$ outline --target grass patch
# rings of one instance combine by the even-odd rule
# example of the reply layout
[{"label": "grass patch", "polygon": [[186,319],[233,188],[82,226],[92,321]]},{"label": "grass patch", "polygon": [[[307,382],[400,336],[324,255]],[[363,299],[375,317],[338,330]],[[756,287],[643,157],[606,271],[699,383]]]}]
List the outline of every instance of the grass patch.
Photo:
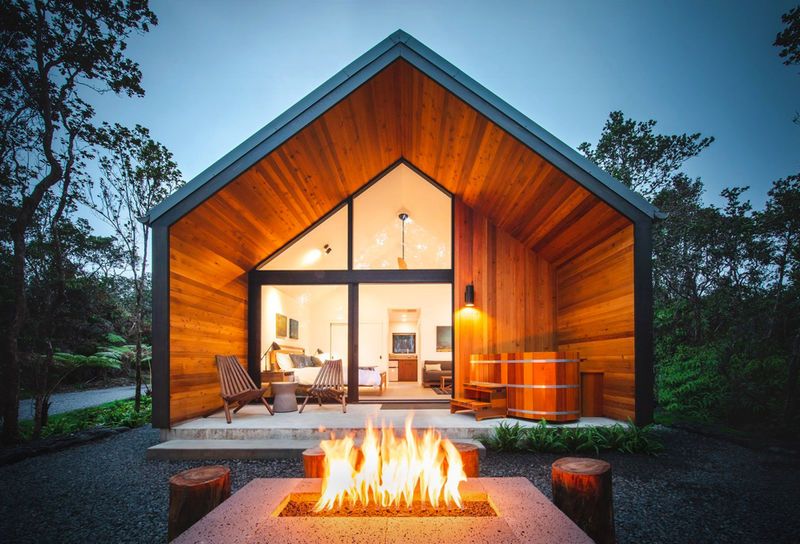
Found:
[{"label": "grass patch", "polygon": [[[132,428],[144,425],[151,421],[152,405],[151,397],[142,396],[141,403],[141,409],[138,413],[134,411],[134,399],[114,401],[93,407],[76,410],[50,416],[48,423],[42,430],[41,437],[43,438],[69,434],[86,429],[100,426],[109,427],[128,427]],[[20,431],[24,440],[30,440],[33,428],[33,422],[29,420],[20,421]]]},{"label": "grass patch", "polygon": [[639,427],[630,421],[625,425],[619,424],[603,427],[553,427],[543,420],[533,427],[523,427],[517,422],[512,425],[503,421],[486,437],[480,440],[487,448],[498,451],[524,451],[546,453],[599,453],[603,451],[613,451],[625,453],[641,453],[653,455],[663,450],[663,446],[652,434],[652,426]]}]

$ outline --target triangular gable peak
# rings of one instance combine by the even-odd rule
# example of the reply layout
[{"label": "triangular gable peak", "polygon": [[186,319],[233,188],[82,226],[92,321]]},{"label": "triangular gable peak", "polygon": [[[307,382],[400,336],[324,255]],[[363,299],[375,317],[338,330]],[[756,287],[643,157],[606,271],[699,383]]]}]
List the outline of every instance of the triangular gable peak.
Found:
[{"label": "triangular gable peak", "polygon": [[[633,220],[642,216],[653,218],[657,212],[650,204],[474,81],[412,37],[401,31],[397,31],[254,135],[151,211],[146,219],[155,224],[171,224],[286,142],[387,68],[394,65],[395,78],[384,97],[392,96],[399,109],[410,102],[401,100],[413,95],[412,82],[423,78],[440,85],[451,99],[466,105],[494,128],[498,128],[544,159],[555,168],[581,185],[617,211]],[[397,161],[400,154],[415,164],[414,158],[396,149],[388,149]],[[389,126],[404,125],[402,118]],[[418,76],[410,79],[401,77],[410,73]],[[411,132],[404,126],[406,135]]]}]

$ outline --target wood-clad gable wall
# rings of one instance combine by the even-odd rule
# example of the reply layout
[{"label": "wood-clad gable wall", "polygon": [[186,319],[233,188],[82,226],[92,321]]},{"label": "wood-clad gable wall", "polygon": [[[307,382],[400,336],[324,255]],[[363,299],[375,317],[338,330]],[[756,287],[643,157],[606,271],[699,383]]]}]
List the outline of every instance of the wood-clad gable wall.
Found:
[{"label": "wood-clad gable wall", "polygon": [[[488,247],[481,249],[471,237],[456,243],[454,250],[466,258],[466,249],[457,247],[472,239],[470,274],[485,274],[474,280],[479,298],[484,285],[503,294],[482,310],[490,312],[484,324],[461,328],[461,357],[468,351],[556,350],[552,312],[556,309],[543,293],[555,290],[554,270],[563,265],[565,282],[571,260],[587,253],[629,223],[623,216],[480,113],[402,59],[393,63],[169,227],[169,421],[173,423],[206,413],[221,405],[213,355],[220,353],[237,355],[244,366],[247,353],[247,272],[394,163],[403,158],[459,198],[461,215],[476,218],[476,236],[484,236]],[[463,303],[463,280],[457,259],[456,309]],[[514,262],[513,270],[506,270],[505,262]]]},{"label": "wood-clad gable wall", "polygon": [[580,366],[585,388],[602,387],[602,392],[588,392],[588,397],[598,395],[604,416],[622,420],[635,417],[634,249],[632,224],[615,233],[600,243],[556,267],[557,297],[557,320],[558,351],[578,351],[583,359]]},{"label": "wood-clad gable wall", "polygon": [[[486,217],[457,199],[455,204],[454,269],[454,289],[456,300],[454,311],[454,350],[456,396],[463,396],[463,382],[469,379],[470,355],[476,353],[552,351],[556,346],[555,307],[555,269],[550,263],[489,221]],[[475,290],[475,307],[464,307],[464,292],[468,283],[473,283]]]}]

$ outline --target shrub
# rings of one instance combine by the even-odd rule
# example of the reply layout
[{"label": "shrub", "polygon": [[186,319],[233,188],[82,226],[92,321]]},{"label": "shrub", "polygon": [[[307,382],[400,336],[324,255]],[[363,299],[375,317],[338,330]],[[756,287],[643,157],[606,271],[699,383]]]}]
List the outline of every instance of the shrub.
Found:
[{"label": "shrub", "polygon": [[482,441],[487,448],[499,451],[526,451],[544,453],[593,453],[598,454],[602,451],[615,451],[625,453],[634,453],[655,454],[663,450],[663,446],[652,434],[652,426],[639,427],[630,421],[625,425],[619,424],[606,427],[552,427],[543,420],[534,426],[526,428],[517,423],[511,425],[503,421],[486,437]]},{"label": "shrub", "polygon": [[659,361],[656,378],[658,403],[662,409],[672,415],[702,421],[708,421],[718,418],[721,414],[723,405],[728,396],[727,385],[719,370],[719,351],[712,346],[693,347],[687,346],[679,346],[675,353],[664,357]]},{"label": "shrub", "polygon": [[[42,430],[41,437],[65,435],[98,426],[109,427],[126,427],[135,428],[149,423],[151,419],[152,403],[150,396],[143,396],[141,409],[138,413],[134,411],[134,403],[133,399],[115,401],[94,407],[86,408],[50,416],[48,423]],[[32,421],[22,421],[20,423],[22,434],[28,440],[32,432]]]},{"label": "shrub", "polygon": [[517,422],[513,425],[506,422],[501,422],[493,431],[489,436],[482,440],[485,446],[491,449],[499,451],[514,451],[520,449],[520,443],[525,433],[525,429]]}]

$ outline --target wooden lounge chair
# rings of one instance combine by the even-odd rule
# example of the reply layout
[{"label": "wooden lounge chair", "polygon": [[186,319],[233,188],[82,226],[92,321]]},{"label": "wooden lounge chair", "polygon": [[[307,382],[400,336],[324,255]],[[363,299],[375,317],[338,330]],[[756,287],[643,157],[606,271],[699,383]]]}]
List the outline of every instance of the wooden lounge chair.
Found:
[{"label": "wooden lounge chair", "polygon": [[310,397],[315,397],[321,407],[323,399],[329,399],[341,402],[343,413],[346,413],[346,391],[343,380],[342,360],[329,360],[324,363],[316,379],[309,389],[299,412],[302,413]]},{"label": "wooden lounge chair", "polygon": [[264,396],[267,390],[266,386],[258,389],[247,373],[239,363],[236,356],[215,355],[221,388],[221,396],[223,400],[226,418],[228,425],[232,422],[230,406],[235,404],[237,405],[232,413],[236,413],[243,407],[253,400],[260,399],[271,415],[275,415]]}]

